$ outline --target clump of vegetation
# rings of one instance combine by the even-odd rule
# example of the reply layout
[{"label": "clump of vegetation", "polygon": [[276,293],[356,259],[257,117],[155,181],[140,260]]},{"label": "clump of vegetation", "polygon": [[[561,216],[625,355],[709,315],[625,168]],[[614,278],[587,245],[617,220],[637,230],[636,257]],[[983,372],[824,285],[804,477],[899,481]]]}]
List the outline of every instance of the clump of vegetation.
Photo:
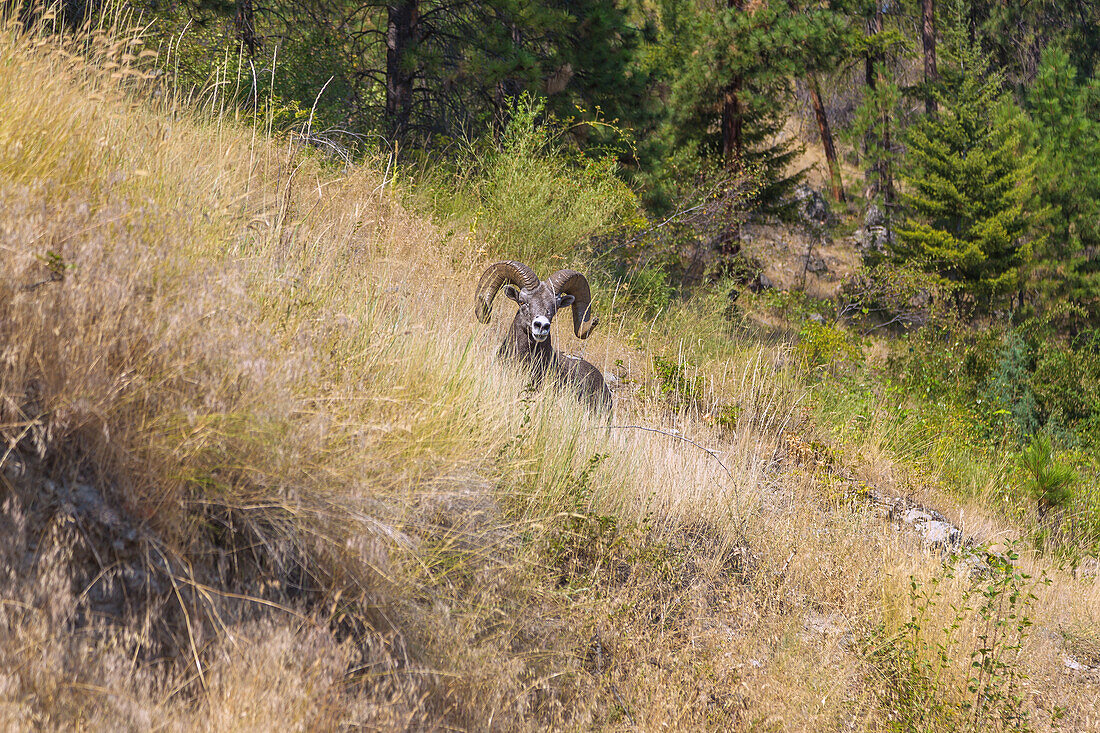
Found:
[{"label": "clump of vegetation", "polygon": [[1072,467],[1056,460],[1049,435],[1041,433],[1035,436],[1028,447],[1020,454],[1019,466],[1024,475],[1024,489],[1035,501],[1040,520],[1044,519],[1050,511],[1066,506],[1072,498],[1073,487],[1078,478]]},{"label": "clump of vegetation", "polygon": [[683,360],[675,360],[653,355],[653,368],[659,384],[659,393],[672,399],[675,406],[698,407],[702,400],[702,385],[703,379],[697,367]]},{"label": "clump of vegetation", "polygon": [[784,318],[799,327],[810,318],[819,323],[833,320],[836,315],[835,308],[831,303],[814,298],[802,291],[796,290],[787,291],[775,289],[766,289],[755,298],[762,307]]},{"label": "clump of vegetation", "polygon": [[1036,599],[1032,577],[1018,567],[1019,555],[1011,550],[1005,553],[979,552],[961,567],[981,556],[982,576],[975,584],[949,570],[924,582],[910,576],[908,618],[894,634],[881,628],[868,641],[867,655],[875,666],[881,688],[877,691],[891,712],[886,728],[895,731],[948,730],[954,731],[1033,730],[1024,699],[1026,676],[1019,662],[1033,622],[1030,609]]},{"label": "clump of vegetation", "polygon": [[638,217],[638,200],[621,179],[617,162],[611,156],[586,157],[570,149],[564,137],[568,125],[547,116],[544,101],[524,95],[510,108],[509,120],[499,140],[479,140],[456,146],[450,159],[425,158],[408,171],[418,198],[425,202],[434,215],[454,228],[455,222],[464,222],[468,238],[479,256],[512,258],[540,271],[571,261],[576,250],[585,248],[593,235],[621,226]]},{"label": "clump of vegetation", "polygon": [[669,282],[669,276],[665,270],[654,267],[644,267],[629,275],[625,282],[626,288],[630,296],[647,315],[658,316],[669,307],[675,292]]},{"label": "clump of vegetation", "polygon": [[863,359],[862,348],[850,333],[834,326],[808,321],[799,332],[795,349],[805,369],[814,370],[823,369],[830,374],[837,374],[860,365]]}]

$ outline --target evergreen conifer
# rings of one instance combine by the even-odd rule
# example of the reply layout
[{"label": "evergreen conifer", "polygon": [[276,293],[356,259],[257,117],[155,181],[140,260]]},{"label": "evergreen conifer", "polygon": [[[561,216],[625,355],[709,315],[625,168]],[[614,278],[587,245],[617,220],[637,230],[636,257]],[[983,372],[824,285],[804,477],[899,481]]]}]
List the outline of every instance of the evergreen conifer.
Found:
[{"label": "evergreen conifer", "polygon": [[798,9],[785,0],[754,2],[727,0],[716,7],[698,0],[665,0],[661,7],[661,43],[666,49],[660,62],[667,90],[667,110],[663,131],[666,148],[659,153],[670,161],[680,160],[683,150],[736,171],[750,171],[760,179],[759,204],[764,211],[779,212],[790,199],[788,195],[802,174],[791,166],[798,151],[781,133],[795,79],[825,65],[824,59],[833,58],[845,32],[845,18],[827,4]]},{"label": "evergreen conifer", "polygon": [[965,27],[956,27],[950,35],[941,85],[934,91],[940,112],[922,118],[908,130],[903,200],[910,215],[898,232],[893,251],[897,258],[914,262],[943,278],[961,284],[959,293],[973,297],[975,304],[987,308],[1005,295],[1017,293],[1033,246],[1028,240],[1033,214],[1028,205],[1033,197],[1030,179],[1033,162],[1021,143],[1019,108],[1001,95],[1002,78],[989,70],[988,62],[966,33]]},{"label": "evergreen conifer", "polygon": [[1065,303],[1072,303],[1083,308],[1082,312],[1094,326],[1100,319],[1100,182],[1100,83],[1080,81],[1067,51],[1059,47],[1050,47],[1045,52],[1035,82],[1028,95],[1029,132],[1037,154],[1036,177],[1040,199],[1052,212],[1043,223],[1048,236],[1044,246],[1038,249],[1032,280],[1038,308],[1045,311]]}]

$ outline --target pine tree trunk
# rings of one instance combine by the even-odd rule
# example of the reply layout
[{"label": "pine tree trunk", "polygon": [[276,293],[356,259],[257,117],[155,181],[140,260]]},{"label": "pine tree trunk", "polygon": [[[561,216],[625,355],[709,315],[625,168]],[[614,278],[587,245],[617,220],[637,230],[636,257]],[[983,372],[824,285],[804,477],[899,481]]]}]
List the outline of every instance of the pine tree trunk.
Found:
[{"label": "pine tree trunk", "polygon": [[727,85],[723,95],[721,128],[722,144],[722,155],[729,169],[739,169],[743,161],[744,144],[743,135],[743,113],[739,97],[741,82],[740,78],[736,78]]},{"label": "pine tree trunk", "polygon": [[[872,130],[868,129],[863,137],[863,151],[866,164],[864,197],[869,201],[874,199],[878,195],[877,159],[876,148],[878,143]],[[876,89],[875,54],[868,50],[864,58],[865,66],[865,85],[869,94],[874,94]],[[868,35],[872,37],[875,33],[875,25],[873,19],[868,22]]]},{"label": "pine tree trunk", "polygon": [[411,116],[414,76],[408,56],[415,48],[419,31],[419,13],[418,0],[400,0],[396,3],[387,5],[386,64],[386,88],[385,113],[395,139],[403,137],[408,130]]},{"label": "pine tree trunk", "polygon": [[890,122],[890,109],[884,105],[882,111],[882,124],[881,157],[879,164],[881,192],[885,206],[885,212],[889,220],[890,205],[894,204],[895,198],[892,166],[889,156],[892,149],[892,142]]},{"label": "pine tree trunk", "polygon": [[[522,92],[522,83],[516,76],[505,76],[497,83],[495,91],[496,119],[497,123],[493,132],[494,138],[498,138],[508,126],[515,101]],[[513,21],[509,24],[511,44],[514,51],[520,49],[523,44],[523,38],[518,25]]]},{"label": "pine tree trunk", "polygon": [[[742,81],[739,76],[733,78],[724,89],[722,101],[721,136],[722,156],[727,167],[732,170],[739,169],[743,162],[744,146],[743,132],[744,114],[739,94],[742,86]],[[727,8],[743,11],[744,0],[727,0]]]},{"label": "pine tree trunk", "polygon": [[816,75],[811,73],[809,76],[811,99],[830,175],[832,195],[835,201],[840,202],[846,201],[842,184],[840,168],[830,127],[821,96],[820,86]]},{"label": "pine tree trunk", "polygon": [[930,115],[935,114],[937,110],[937,103],[932,91],[932,87],[938,79],[936,53],[935,14],[935,0],[921,0],[923,57],[924,65],[924,78],[926,89],[926,112]]},{"label": "pine tree trunk", "polygon": [[260,41],[256,31],[254,6],[252,0],[238,0],[234,23],[235,30],[238,42],[246,49],[250,58],[254,57],[260,46]]},{"label": "pine tree trunk", "polygon": [[[872,164],[868,171],[868,186],[865,196],[870,199],[881,196],[888,215],[889,207],[894,201],[895,195],[889,156],[892,145],[890,129],[890,109],[885,104],[880,111],[880,134],[875,140],[873,135],[868,135],[864,141],[865,151],[868,155]],[[865,76],[867,85],[872,93],[878,89],[879,85],[887,83],[884,54],[877,51],[866,56]],[[883,31],[883,14],[880,10],[871,17],[869,24],[869,34],[873,37]]]}]

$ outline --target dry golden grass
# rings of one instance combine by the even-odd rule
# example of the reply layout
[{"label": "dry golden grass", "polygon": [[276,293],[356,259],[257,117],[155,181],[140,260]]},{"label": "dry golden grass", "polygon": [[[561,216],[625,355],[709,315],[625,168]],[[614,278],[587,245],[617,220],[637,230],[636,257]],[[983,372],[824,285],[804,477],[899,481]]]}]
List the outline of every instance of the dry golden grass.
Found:
[{"label": "dry golden grass", "polygon": [[[306,148],[148,93],[122,52],[141,48],[116,31],[67,44],[6,25],[0,36],[0,480],[5,495],[0,594],[0,719],[7,728],[172,729],[545,729],[882,730],[894,719],[882,693],[892,669],[868,661],[910,617],[909,577],[926,585],[943,570],[941,557],[847,497],[850,472],[905,493],[915,486],[876,439],[841,448],[833,463],[795,460],[790,439],[815,434],[803,411],[804,388],[784,349],[730,336],[717,301],[697,298],[655,325],[603,299],[604,329],[582,346],[588,359],[625,375],[610,431],[567,394],[526,391],[524,378],[493,359],[507,307],[487,331],[472,319],[471,288],[486,260],[469,242],[403,208],[372,167],[337,169]],[[1064,708],[1063,729],[1096,729],[1096,679],[1062,667],[1062,647],[1084,655],[1100,605],[1097,584],[1024,557],[1023,565],[1051,576],[1031,610],[1036,623],[1019,662],[1029,675],[1024,701],[1036,729],[1048,730],[1055,705]],[[965,668],[979,628],[967,616],[939,698],[948,708],[966,698]],[[678,365],[692,392],[669,395],[652,373],[653,355]],[[933,639],[967,585],[957,579],[922,623]],[[579,349],[559,323],[557,343]]]}]

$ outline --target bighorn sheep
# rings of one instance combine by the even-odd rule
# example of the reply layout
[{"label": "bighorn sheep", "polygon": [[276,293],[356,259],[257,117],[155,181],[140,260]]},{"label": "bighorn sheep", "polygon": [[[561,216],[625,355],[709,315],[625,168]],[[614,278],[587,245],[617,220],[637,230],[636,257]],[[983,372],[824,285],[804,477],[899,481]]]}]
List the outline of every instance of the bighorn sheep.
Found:
[{"label": "bighorn sheep", "polygon": [[612,396],[600,370],[586,360],[567,355],[552,348],[550,336],[551,321],[560,308],[572,305],[574,332],[578,338],[587,339],[599,321],[591,312],[591,295],[588,281],[583,274],[570,269],[558,270],[542,283],[529,267],[518,262],[506,261],[493,264],[482,275],[476,290],[476,317],[482,323],[489,323],[494,298],[503,285],[506,296],[518,304],[519,308],[500,353],[530,368],[536,384],[541,384],[548,374],[553,374],[561,384],[571,387],[594,409],[611,411]]}]

